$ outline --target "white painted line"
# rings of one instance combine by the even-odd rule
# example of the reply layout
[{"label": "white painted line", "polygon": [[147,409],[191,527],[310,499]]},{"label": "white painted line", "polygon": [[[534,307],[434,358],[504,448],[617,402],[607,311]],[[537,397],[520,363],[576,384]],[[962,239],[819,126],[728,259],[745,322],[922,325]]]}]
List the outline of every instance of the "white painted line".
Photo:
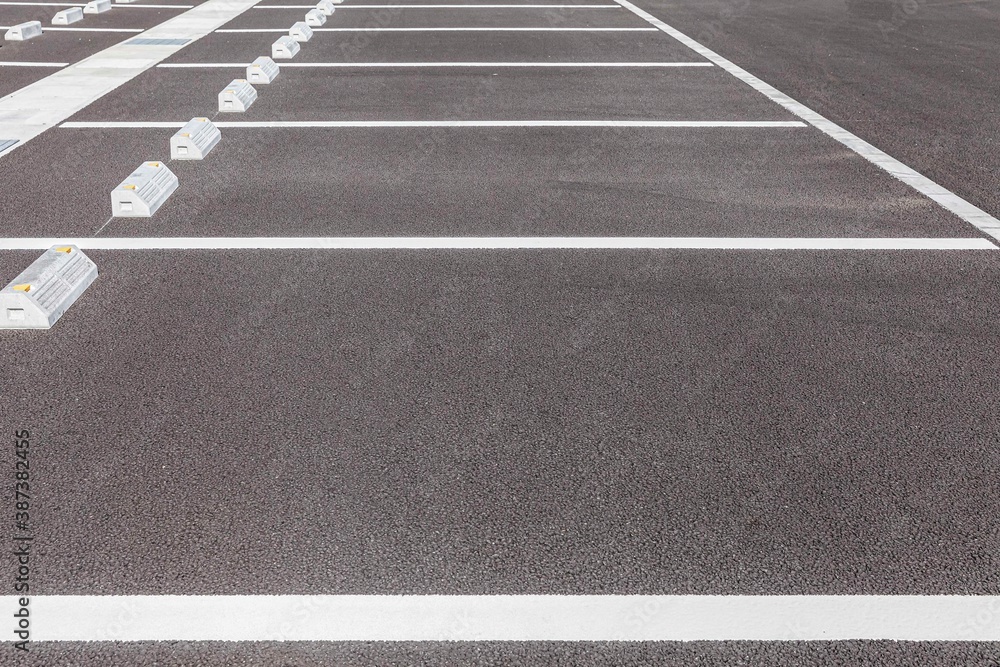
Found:
[{"label": "white painted line", "polygon": [[[281,68],[440,68],[444,67],[467,68],[639,68],[666,68],[715,67],[712,62],[394,62],[375,63],[371,62],[353,63],[347,62],[325,63],[305,63],[281,62]],[[246,63],[167,63],[157,65],[158,68],[195,69],[237,69],[246,67]]]},{"label": "white painted line", "polygon": [[[526,32],[549,31],[578,32],[645,32],[656,31],[656,28],[633,27],[629,28],[605,27],[434,27],[412,28],[389,28],[370,27],[366,28],[315,28],[313,32],[428,32],[461,31],[504,32]],[[221,29],[214,31],[218,33],[288,33],[288,28],[274,28],[248,29]]]},{"label": "white painted line", "polygon": [[128,29],[124,28],[84,28],[62,27],[56,27],[44,26],[44,32],[90,32],[113,33],[143,33],[145,29],[137,28]]},{"label": "white painted line", "polygon": [[[610,127],[633,128],[806,128],[806,124],[800,121],[643,121],[621,120],[481,120],[465,121],[444,120],[440,121],[227,121],[214,123],[218,128],[290,129],[303,128],[394,128],[453,127],[457,128],[478,127]],[[135,129],[178,128],[184,126],[184,121],[75,121],[62,123],[59,128],[72,129]]]},{"label": "white painted line", "polygon": [[60,68],[68,66],[70,63],[39,62],[0,62],[0,67],[32,67],[55,68]]},{"label": "white painted line", "polygon": [[61,244],[78,245],[81,249],[98,250],[211,250],[252,249],[304,250],[315,249],[353,250],[510,250],[533,249],[638,250],[693,249],[714,250],[998,250],[997,246],[982,238],[772,238],[680,237],[185,237],[73,238],[51,237],[47,238],[0,238],[0,250],[38,250]]},{"label": "white painted line", "polygon": [[[17,143],[0,152],[0,156],[8,154],[130,80],[182,49],[187,44],[135,45],[130,40],[115,45],[77,63],[69,66],[0,99],[0,122],[4,139],[17,139]],[[184,39],[193,41],[208,34],[254,6],[260,0],[209,0],[141,33],[150,39],[177,40]]]},{"label": "white painted line", "polygon": [[0,6],[40,6],[63,7],[84,7],[87,3],[74,3],[52,2],[24,2],[5,1],[0,2]]},{"label": "white painted line", "polygon": [[[824,641],[841,640],[942,641],[1000,642],[1000,596],[737,596],[695,595],[657,596],[589,595],[418,596],[414,595],[286,595],[47,596],[30,597],[32,641],[58,641],[534,641]],[[4,618],[11,618],[18,608],[16,596],[4,596],[0,605]]]},{"label": "white painted line", "polygon": [[[40,6],[63,7],[84,7],[87,3],[37,2],[0,1],[0,6]],[[151,4],[114,4],[113,8],[179,9],[192,9],[194,5]],[[47,31],[52,28],[46,28]],[[618,5],[613,6],[620,8]]]},{"label": "white painted line", "polygon": [[728,72],[767,97],[885,171],[983,232],[1000,240],[1000,221],[991,215],[897,160],[840,126],[771,86],[730,61],[626,0],[614,0],[619,4]]},{"label": "white painted line", "polygon": [[[473,4],[469,5],[445,4],[402,5],[398,4],[388,5],[352,5],[344,4],[337,7],[337,11],[348,9],[482,9],[506,9],[510,8],[523,9],[548,9],[552,8],[569,9],[623,9],[620,5],[615,4],[605,5],[513,4]],[[254,8],[263,10],[286,9],[313,9],[316,5],[261,5]]]}]

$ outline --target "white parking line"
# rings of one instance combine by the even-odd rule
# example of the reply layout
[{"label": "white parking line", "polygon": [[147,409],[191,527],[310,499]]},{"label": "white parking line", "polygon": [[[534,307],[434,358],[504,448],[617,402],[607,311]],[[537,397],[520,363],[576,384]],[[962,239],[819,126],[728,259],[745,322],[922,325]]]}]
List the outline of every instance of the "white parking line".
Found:
[{"label": "white parking line", "polygon": [[[85,7],[86,3],[41,2],[31,2],[1,1],[0,6],[40,6],[63,7]],[[113,4],[113,8],[179,9],[190,9],[194,7],[193,5],[153,4]]]},{"label": "white parking line", "polygon": [[[31,638],[36,641],[480,641],[807,641],[856,640],[993,642],[1000,640],[1000,596],[831,595],[827,596],[609,595],[489,595],[485,596],[413,595],[282,595],[40,596],[30,597]],[[3,596],[0,608],[8,620],[18,609],[16,596]]]},{"label": "white parking line", "polygon": [[[566,9],[623,9],[620,5],[615,4],[605,5],[571,5],[549,4],[475,4],[469,5],[447,4],[402,5],[398,4],[388,5],[351,5],[345,4],[337,7],[338,12],[347,9],[362,9],[366,10],[379,9],[515,9],[549,9],[553,8]],[[261,5],[254,8],[263,10],[286,9],[313,9],[316,5]]]},{"label": "white parking line", "polygon": [[60,68],[68,66],[70,63],[39,62],[0,62],[0,67],[31,67],[54,68]]},{"label": "white parking line", "polygon": [[47,237],[43,238],[0,238],[0,250],[43,250],[58,244],[68,244],[91,250],[309,250],[320,249],[343,250],[516,250],[539,249],[620,250],[661,250],[684,249],[707,250],[883,250],[913,251],[998,250],[997,246],[984,238],[773,238],[717,237],[135,237],[119,238],[83,237],[77,238]]},{"label": "white parking line", "polygon": [[[443,120],[439,121],[216,121],[215,125],[220,128],[289,129],[304,128],[428,128],[451,127],[455,128],[494,127],[577,127],[581,128],[600,127],[639,128],[804,128],[809,126],[800,121],[644,121],[622,120],[473,120],[469,121]],[[180,121],[74,121],[62,123],[59,127],[66,129],[146,129],[182,127],[185,123]]]},{"label": "white parking line", "polygon": [[260,0],[207,0],[206,2],[143,32],[150,39],[174,40],[174,43],[143,45],[130,44],[130,40],[117,44],[0,99],[0,124],[3,128],[3,138],[18,141],[0,152],[0,157],[18,149],[29,141],[178,51],[191,41],[210,33],[255,5]]},{"label": "white parking line", "polygon": [[[504,32],[527,32],[550,31],[575,32],[645,32],[656,31],[656,28],[634,27],[495,27],[440,27],[398,28],[366,27],[362,28],[313,28],[313,32],[428,32],[461,31]],[[288,28],[264,28],[260,29],[247,28],[243,29],[221,29],[214,31],[218,33],[288,33]]]},{"label": "white parking line", "polygon": [[[115,33],[139,33],[144,32],[144,29],[105,28],[83,28],[57,27],[45,26],[42,32],[92,32]],[[0,26],[0,30],[5,30],[10,28],[10,26]]]},{"label": "white parking line", "polygon": [[[381,63],[371,62],[359,62],[304,63],[281,62],[280,69],[291,68],[439,68],[443,67],[466,68],[637,68],[664,68],[715,67],[712,62],[385,62]],[[157,65],[157,68],[196,69],[214,69],[245,68],[248,63],[166,63]]]},{"label": "white parking line", "polygon": [[767,97],[885,171],[983,232],[1000,240],[1000,221],[991,215],[897,160],[847,130],[783,93],[691,38],[626,0],[615,0],[617,3],[714,63]]}]

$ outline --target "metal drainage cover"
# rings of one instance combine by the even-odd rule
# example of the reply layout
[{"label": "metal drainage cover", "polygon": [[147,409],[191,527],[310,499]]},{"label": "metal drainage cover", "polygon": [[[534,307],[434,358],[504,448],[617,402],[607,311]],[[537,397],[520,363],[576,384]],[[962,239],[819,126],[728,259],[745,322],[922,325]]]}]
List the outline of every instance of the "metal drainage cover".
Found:
[{"label": "metal drainage cover", "polygon": [[135,38],[127,42],[127,44],[132,45],[161,46],[180,46],[192,41],[189,39],[175,39],[165,38],[161,39],[149,38]]},{"label": "metal drainage cover", "polygon": [[12,140],[0,139],[0,153],[4,152],[7,149],[16,144],[19,140],[14,139]]}]

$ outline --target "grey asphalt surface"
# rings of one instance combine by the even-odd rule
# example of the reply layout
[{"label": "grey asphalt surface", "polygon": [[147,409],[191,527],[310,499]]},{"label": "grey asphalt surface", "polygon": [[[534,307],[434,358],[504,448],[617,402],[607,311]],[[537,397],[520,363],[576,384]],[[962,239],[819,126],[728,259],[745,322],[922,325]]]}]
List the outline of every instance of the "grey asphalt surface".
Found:
[{"label": "grey asphalt surface", "polygon": [[[3,428],[33,432],[37,594],[579,593],[662,594],[1000,594],[1000,342],[995,252],[471,251],[92,251],[102,276],[51,331],[0,334]],[[223,130],[223,141],[204,163],[171,163],[183,185],[154,219],[111,221],[103,236],[408,235],[981,236],[978,232],[811,128],[785,129]],[[985,41],[997,4],[927,5],[892,30],[872,26],[881,4],[772,0],[713,5],[688,1],[641,6],[979,205],[995,211],[996,54]],[[248,113],[217,120],[521,118],[789,119],[787,113],[715,68],[661,71],[286,70]],[[804,642],[648,644],[40,644],[25,662],[0,649],[0,664],[366,664],[1000,665],[1000,648],[985,643]],[[0,160],[5,236],[93,235],[108,219],[108,191],[144,159],[165,157],[170,130],[52,130]],[[296,61],[701,60],[659,33],[382,33],[347,39],[326,33],[308,43]],[[212,112],[217,91],[239,71],[154,69],[81,112],[75,120],[179,120]],[[170,62],[241,62],[263,54],[277,35],[215,35],[182,49]],[[0,251],[0,285],[12,279],[38,253]],[[259,10],[232,23],[255,23],[285,10]],[[467,22],[455,12],[431,12],[450,26]]]},{"label": "grey asphalt surface", "polygon": [[[589,61],[596,62],[699,62],[705,60],[681,45],[654,32],[494,32],[386,32],[318,33],[295,58],[295,62],[459,62],[545,60],[557,62]],[[226,62],[251,62],[257,57],[270,54],[270,46],[282,33],[216,33],[201,39],[164,62]],[[382,23],[393,28],[391,16]]]},{"label": "grey asphalt surface", "polygon": [[996,537],[1000,364],[995,355],[1000,298],[982,292],[996,268],[992,254],[865,253],[616,252],[93,252],[105,274],[50,333],[14,332],[3,337],[8,411],[35,432],[41,494],[35,531],[50,537],[37,571],[39,594],[455,593],[998,594],[1000,585]]},{"label": "grey asphalt surface", "polygon": [[[803,128],[757,129],[577,129],[347,129],[337,130],[223,130],[233,140],[222,144],[203,162],[170,162],[183,184],[163,210],[151,219],[117,218],[110,222],[110,191],[144,160],[167,159],[170,130],[55,130],[8,156],[0,170],[15,188],[0,205],[12,233],[24,236],[94,235],[103,226],[102,236],[314,236],[641,235],[645,236],[976,237],[978,230],[944,211],[817,132]],[[42,209],[38,217],[17,214],[29,208]]]},{"label": "grey asphalt surface", "polygon": [[710,0],[705,2],[644,0],[638,4],[806,105],[817,110],[932,179],[997,216],[1000,212],[1000,190],[995,185],[1000,169],[1000,120],[997,103],[1000,52],[995,45],[1000,30],[1000,2],[996,0],[963,1],[897,0]]}]

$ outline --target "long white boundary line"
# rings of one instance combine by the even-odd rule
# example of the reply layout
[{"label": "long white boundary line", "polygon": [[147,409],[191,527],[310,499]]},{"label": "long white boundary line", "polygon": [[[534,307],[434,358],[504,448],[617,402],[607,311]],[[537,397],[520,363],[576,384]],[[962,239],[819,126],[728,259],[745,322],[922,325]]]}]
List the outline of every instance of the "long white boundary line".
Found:
[{"label": "long white boundary line", "polygon": [[[842,640],[943,641],[1000,642],[1000,596],[725,596],[521,595],[497,596],[330,595],[236,596],[166,595],[162,596],[35,596],[29,600],[31,639],[38,641],[593,641],[819,641]],[[10,621],[17,609],[17,597],[5,596],[0,603],[2,615]],[[12,631],[4,639],[15,640]]]},{"label": "long white boundary line", "polygon": [[52,68],[60,68],[68,66],[70,63],[42,62],[15,62],[5,61],[0,63],[0,67],[29,67]]},{"label": "long white boundary line", "polygon": [[[137,28],[81,28],[61,27],[43,26],[43,32],[87,32],[110,33],[142,33],[145,29]],[[5,30],[10,28],[10,26],[0,26],[0,30]]]},{"label": "long white boundary line", "polygon": [[[663,68],[716,67],[712,62],[697,62],[514,62],[357,62],[301,63],[283,62],[279,65],[282,69],[289,68]],[[237,69],[246,67],[248,63],[161,63],[156,68],[177,69]]]},{"label": "long white boundary line", "polygon": [[[653,32],[657,28],[631,27],[433,27],[411,28],[367,27],[365,28],[314,28],[313,32],[448,32],[452,31],[461,32],[529,32],[548,31],[571,32]],[[221,29],[214,31],[219,34],[250,33],[288,33],[288,28],[245,28],[243,29]]]},{"label": "long white boundary line", "polygon": [[[440,128],[444,127],[459,128],[552,127],[587,128],[600,127],[635,128],[804,128],[808,126],[800,121],[643,121],[621,120],[480,120],[468,121],[443,120],[439,121],[219,121],[214,124],[221,128],[288,129],[313,128]],[[186,123],[180,121],[73,121],[63,123],[58,127],[68,129],[133,129],[180,128]]]},{"label": "long white boundary line", "polygon": [[299,250],[321,249],[342,250],[528,250],[532,249],[603,250],[663,250],[686,249],[725,250],[892,250],[908,251],[999,250],[989,240],[981,238],[780,238],[708,237],[133,237],[83,237],[77,238],[57,237],[27,238],[0,238],[0,250],[44,250],[58,244],[72,244],[86,250]]},{"label": "long white boundary line", "polygon": [[626,0],[614,0],[619,4],[728,72],[789,111],[911,187],[991,237],[1000,240],[1000,221],[976,206],[924,176],[833,122],[781,92],[688,36]]}]

